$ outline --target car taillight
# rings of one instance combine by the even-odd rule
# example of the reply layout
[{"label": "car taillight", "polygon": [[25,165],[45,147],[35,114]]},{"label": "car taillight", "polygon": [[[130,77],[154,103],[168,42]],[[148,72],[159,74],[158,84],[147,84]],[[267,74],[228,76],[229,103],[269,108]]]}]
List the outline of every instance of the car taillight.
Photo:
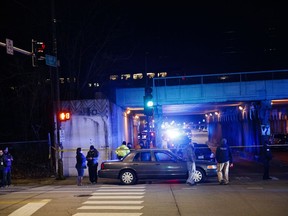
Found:
[{"label": "car taillight", "polygon": [[209,165],[208,164],[207,169],[217,169],[217,166],[215,165]]},{"label": "car taillight", "polygon": [[104,169],[104,163],[101,163],[101,169]]}]

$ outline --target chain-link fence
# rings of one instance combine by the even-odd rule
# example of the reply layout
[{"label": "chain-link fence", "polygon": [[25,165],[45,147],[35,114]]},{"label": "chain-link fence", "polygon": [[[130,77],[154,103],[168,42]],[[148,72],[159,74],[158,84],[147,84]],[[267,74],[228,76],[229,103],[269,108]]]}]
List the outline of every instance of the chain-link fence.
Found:
[{"label": "chain-link fence", "polygon": [[8,146],[9,153],[13,156],[12,171],[12,178],[38,178],[47,177],[53,175],[53,167],[51,149],[49,144],[47,140],[42,141],[36,141],[22,142],[4,143],[0,143],[0,149],[4,149]]}]

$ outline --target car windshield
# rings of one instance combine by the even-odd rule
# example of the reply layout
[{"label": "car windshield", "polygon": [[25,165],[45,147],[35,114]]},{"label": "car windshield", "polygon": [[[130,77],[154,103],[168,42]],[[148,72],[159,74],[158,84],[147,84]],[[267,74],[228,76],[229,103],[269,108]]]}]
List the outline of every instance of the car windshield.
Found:
[{"label": "car windshield", "polygon": [[173,153],[175,152],[169,151],[169,153],[175,157],[176,159],[177,157],[177,160],[183,161],[183,158],[179,156],[180,155]]}]

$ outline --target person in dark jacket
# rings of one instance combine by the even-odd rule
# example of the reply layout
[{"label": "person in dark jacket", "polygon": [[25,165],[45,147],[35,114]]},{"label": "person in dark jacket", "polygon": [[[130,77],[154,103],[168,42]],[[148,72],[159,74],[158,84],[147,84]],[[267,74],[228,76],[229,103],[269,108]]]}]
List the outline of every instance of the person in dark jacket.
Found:
[{"label": "person in dark jacket", "polygon": [[4,176],[5,183],[4,181],[5,186],[9,187],[11,184],[11,173],[13,158],[13,156],[9,153],[8,148],[7,146],[4,150],[4,154],[6,162],[5,161]]},{"label": "person in dark jacket", "polygon": [[227,144],[227,139],[223,138],[221,141],[220,146],[217,147],[216,152],[217,169],[217,174],[219,183],[222,185],[224,184],[225,185],[229,184],[229,167],[232,167],[233,165],[231,150]]},{"label": "person in dark jacket", "polygon": [[6,164],[5,160],[5,156],[4,153],[2,149],[0,149],[0,187],[6,186],[4,185],[5,181],[4,176],[5,162]]},{"label": "person in dark jacket", "polygon": [[76,163],[75,167],[77,170],[78,175],[77,178],[77,184],[78,186],[82,186],[82,182],[84,174],[84,169],[88,168],[86,166],[86,158],[82,152],[81,148],[79,146],[76,151]]},{"label": "person in dark jacket", "polygon": [[87,158],[88,171],[89,175],[89,179],[92,184],[96,184],[98,179],[97,171],[98,165],[98,159],[99,153],[97,149],[92,145],[91,144],[90,149],[87,153],[86,160]]},{"label": "person in dark jacket", "polygon": [[272,158],[272,154],[270,148],[268,144],[268,143],[267,139],[264,143],[262,150],[262,154],[263,162],[264,169],[263,180],[268,180],[272,179],[269,174],[270,161]]},{"label": "person in dark jacket", "polygon": [[192,186],[196,185],[194,178],[194,177],[196,170],[196,166],[195,161],[196,163],[196,157],[194,148],[194,144],[191,142],[189,142],[184,150],[183,154],[183,158],[186,162],[187,163],[187,167],[189,174],[187,181],[186,179],[186,184],[190,184],[188,185]]}]

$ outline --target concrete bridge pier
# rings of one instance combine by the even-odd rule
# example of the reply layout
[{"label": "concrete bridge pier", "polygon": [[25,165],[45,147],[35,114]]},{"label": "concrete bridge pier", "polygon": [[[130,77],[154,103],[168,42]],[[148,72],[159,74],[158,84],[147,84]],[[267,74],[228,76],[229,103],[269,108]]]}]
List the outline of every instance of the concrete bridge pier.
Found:
[{"label": "concrete bridge pier", "polygon": [[220,140],[225,137],[228,141],[228,143],[232,148],[234,152],[245,155],[245,157],[252,157],[259,154],[259,145],[262,145],[263,141],[269,137],[270,133],[270,123],[269,119],[271,108],[271,101],[252,101],[254,102],[249,102],[238,107],[228,107],[222,110],[218,113],[211,116],[208,116],[206,120],[209,126],[208,144],[214,148],[215,148],[220,144]]}]

